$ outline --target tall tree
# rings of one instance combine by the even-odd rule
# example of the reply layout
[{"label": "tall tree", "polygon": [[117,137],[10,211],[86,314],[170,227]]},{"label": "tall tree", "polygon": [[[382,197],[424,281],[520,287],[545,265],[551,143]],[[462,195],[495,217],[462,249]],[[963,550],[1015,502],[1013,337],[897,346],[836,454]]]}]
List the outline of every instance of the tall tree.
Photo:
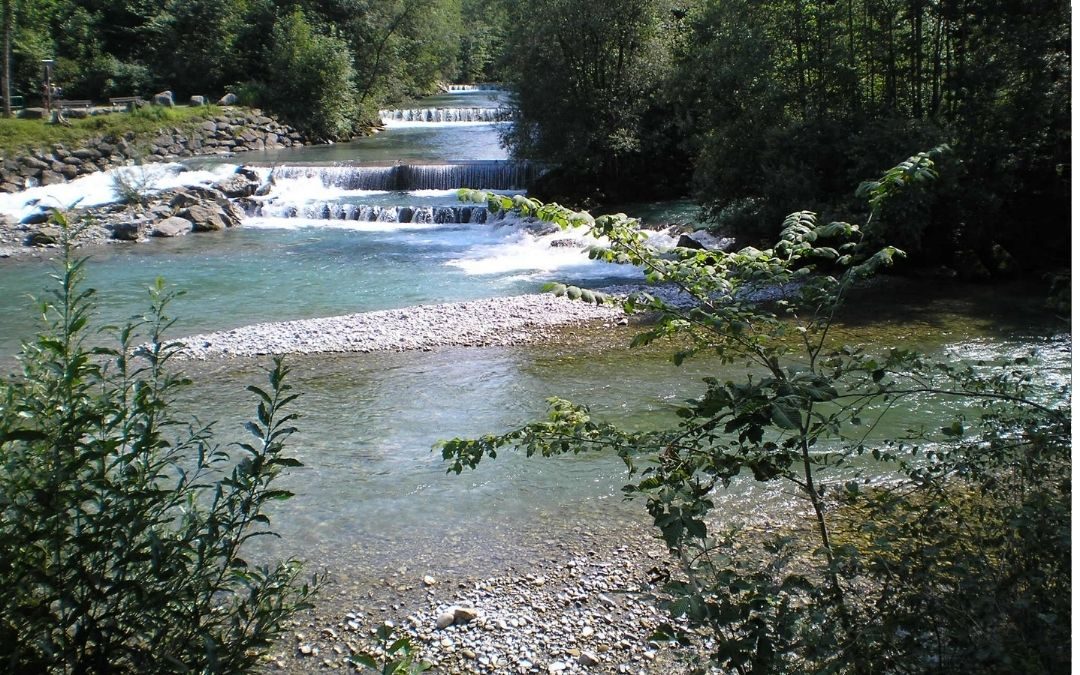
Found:
[{"label": "tall tree", "polygon": [[11,93],[11,46],[14,27],[14,0],[2,0],[0,7],[2,14],[2,29],[3,33],[2,58],[0,77],[0,94],[3,98],[3,115],[6,119],[12,116]]}]

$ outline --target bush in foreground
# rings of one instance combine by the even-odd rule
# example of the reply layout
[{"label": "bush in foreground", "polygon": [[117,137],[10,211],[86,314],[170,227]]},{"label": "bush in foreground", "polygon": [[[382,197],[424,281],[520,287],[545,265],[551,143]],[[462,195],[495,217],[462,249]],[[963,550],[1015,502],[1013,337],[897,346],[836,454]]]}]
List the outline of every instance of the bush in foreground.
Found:
[{"label": "bush in foreground", "polygon": [[308,606],[317,581],[301,581],[302,564],[293,560],[270,566],[249,566],[242,556],[246,542],[269,533],[265,506],[291,494],[272,485],[283,469],[300,464],[283,453],[295,416],[283,410],[295,397],[284,382],[288,369],[277,359],[269,373],[269,388],[248,387],[258,399],[257,420],[246,424],[255,440],[224,449],[214,443],[212,428],[182,421],[173,409],[176,392],[191,382],[168,366],[178,346],[165,340],[167,295],[159,282],[153,289],[150,317],[119,329],[116,348],[90,347],[94,291],[82,289],[83,261],[73,259],[67,250],[52,300],[40,306],[48,328],[21,350],[22,375],[0,380],[0,546],[0,584],[6,596],[0,606],[0,670],[7,672],[236,672],[249,669],[277,635],[283,619]]},{"label": "bush in foreground", "polygon": [[[627,301],[627,311],[650,310],[660,318],[633,342],[634,346],[677,336],[676,364],[701,353],[747,368],[736,380],[705,379],[705,391],[679,408],[677,426],[633,433],[594,418],[587,407],[551,398],[549,418],[503,434],[444,442],[440,449],[455,473],[511,447],[546,456],[594,450],[617,452],[637,479],[623,490],[643,500],[680,571],[665,584],[659,600],[675,618],[665,636],[690,643],[696,629],[708,638],[697,665],[701,672],[774,673],[1068,673],[1070,662],[1070,386],[1043,379],[1029,357],[981,361],[939,360],[894,346],[877,353],[840,343],[835,319],[850,288],[903,254],[881,243],[881,207],[913,186],[934,179],[942,148],[912,157],[859,188],[871,211],[865,224],[819,223],[815,213],[797,211],[786,218],[779,243],[766,250],[655,252],[635,222],[621,215],[596,217],[528,199],[463,190],[462,197],[567,226],[584,226],[609,245],[592,251],[593,258],[641,266],[648,280],[673,284],[695,302],[676,305],[644,293]],[[740,475],[798,495],[804,505],[787,515],[787,527],[774,537],[717,529],[715,496]],[[882,418],[907,406],[940,411],[940,421],[880,439]],[[557,284],[553,292],[592,302],[610,301],[598,293]],[[769,305],[751,299],[763,286],[788,288],[787,297]]]}]

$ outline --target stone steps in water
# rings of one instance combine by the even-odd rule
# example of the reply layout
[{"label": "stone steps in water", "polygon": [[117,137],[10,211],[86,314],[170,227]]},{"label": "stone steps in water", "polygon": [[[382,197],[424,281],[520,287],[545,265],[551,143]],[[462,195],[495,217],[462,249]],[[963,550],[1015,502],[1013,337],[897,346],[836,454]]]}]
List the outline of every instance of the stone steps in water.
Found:
[{"label": "stone steps in water", "polygon": [[452,190],[462,188],[493,190],[525,190],[543,173],[544,167],[528,161],[495,161],[432,165],[356,166],[284,166],[273,169],[276,179],[289,178],[319,178],[325,186],[347,190],[395,191],[432,190]]},{"label": "stone steps in water", "polygon": [[249,215],[266,217],[297,218],[317,220],[342,220],[347,221],[434,224],[483,224],[495,219],[496,215],[491,213],[482,205],[424,206],[393,206],[363,205],[333,202],[314,202],[301,204],[258,204]]},{"label": "stone steps in water", "polygon": [[384,124],[391,124],[395,122],[453,123],[475,122],[490,123],[509,121],[511,112],[504,108],[480,107],[468,107],[464,108],[420,108],[408,109],[380,110],[379,115]]}]

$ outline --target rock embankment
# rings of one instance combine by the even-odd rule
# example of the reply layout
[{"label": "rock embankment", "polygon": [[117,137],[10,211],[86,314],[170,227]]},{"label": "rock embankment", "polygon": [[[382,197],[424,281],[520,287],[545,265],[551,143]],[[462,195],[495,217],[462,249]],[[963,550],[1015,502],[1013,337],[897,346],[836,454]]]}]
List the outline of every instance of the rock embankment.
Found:
[{"label": "rock embankment", "polygon": [[202,359],[218,356],[250,356],[292,353],[308,354],[319,353],[425,350],[455,346],[503,346],[533,343],[548,337],[554,328],[599,320],[615,322],[626,321],[622,309],[618,307],[589,304],[547,294],[528,295],[432,305],[276,323],[261,323],[225,331],[197,335],[180,340],[185,345],[181,353],[186,357]]},{"label": "rock embankment", "polygon": [[36,186],[62,183],[92,173],[130,164],[136,161],[154,161],[203,155],[220,155],[303,145],[307,140],[300,132],[265,115],[260,110],[231,108],[192,126],[161,129],[156,136],[142,138],[130,131],[121,136],[106,136],[89,140],[76,149],[57,144],[48,149],[39,149],[19,157],[5,158],[0,165],[0,191],[12,193]]},{"label": "rock embankment", "polygon": [[[137,195],[139,199],[74,210],[67,214],[70,242],[77,246],[103,244],[113,242],[142,242],[154,238],[170,238],[194,232],[220,231],[240,225],[245,215],[242,203],[262,186],[259,175],[242,166],[235,173],[212,185],[194,185],[169,189],[149,194]],[[0,217],[0,258],[56,248],[63,236],[61,229],[52,224],[52,210],[42,205],[19,223]]]}]

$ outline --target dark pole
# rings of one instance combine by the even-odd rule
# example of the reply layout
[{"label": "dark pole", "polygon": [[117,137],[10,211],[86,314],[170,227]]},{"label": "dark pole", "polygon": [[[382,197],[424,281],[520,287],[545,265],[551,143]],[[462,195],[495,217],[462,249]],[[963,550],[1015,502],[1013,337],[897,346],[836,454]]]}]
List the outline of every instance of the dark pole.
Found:
[{"label": "dark pole", "polygon": [[42,61],[45,67],[45,92],[44,100],[47,113],[52,111],[52,97],[51,72],[54,61],[53,59],[44,59]]}]

